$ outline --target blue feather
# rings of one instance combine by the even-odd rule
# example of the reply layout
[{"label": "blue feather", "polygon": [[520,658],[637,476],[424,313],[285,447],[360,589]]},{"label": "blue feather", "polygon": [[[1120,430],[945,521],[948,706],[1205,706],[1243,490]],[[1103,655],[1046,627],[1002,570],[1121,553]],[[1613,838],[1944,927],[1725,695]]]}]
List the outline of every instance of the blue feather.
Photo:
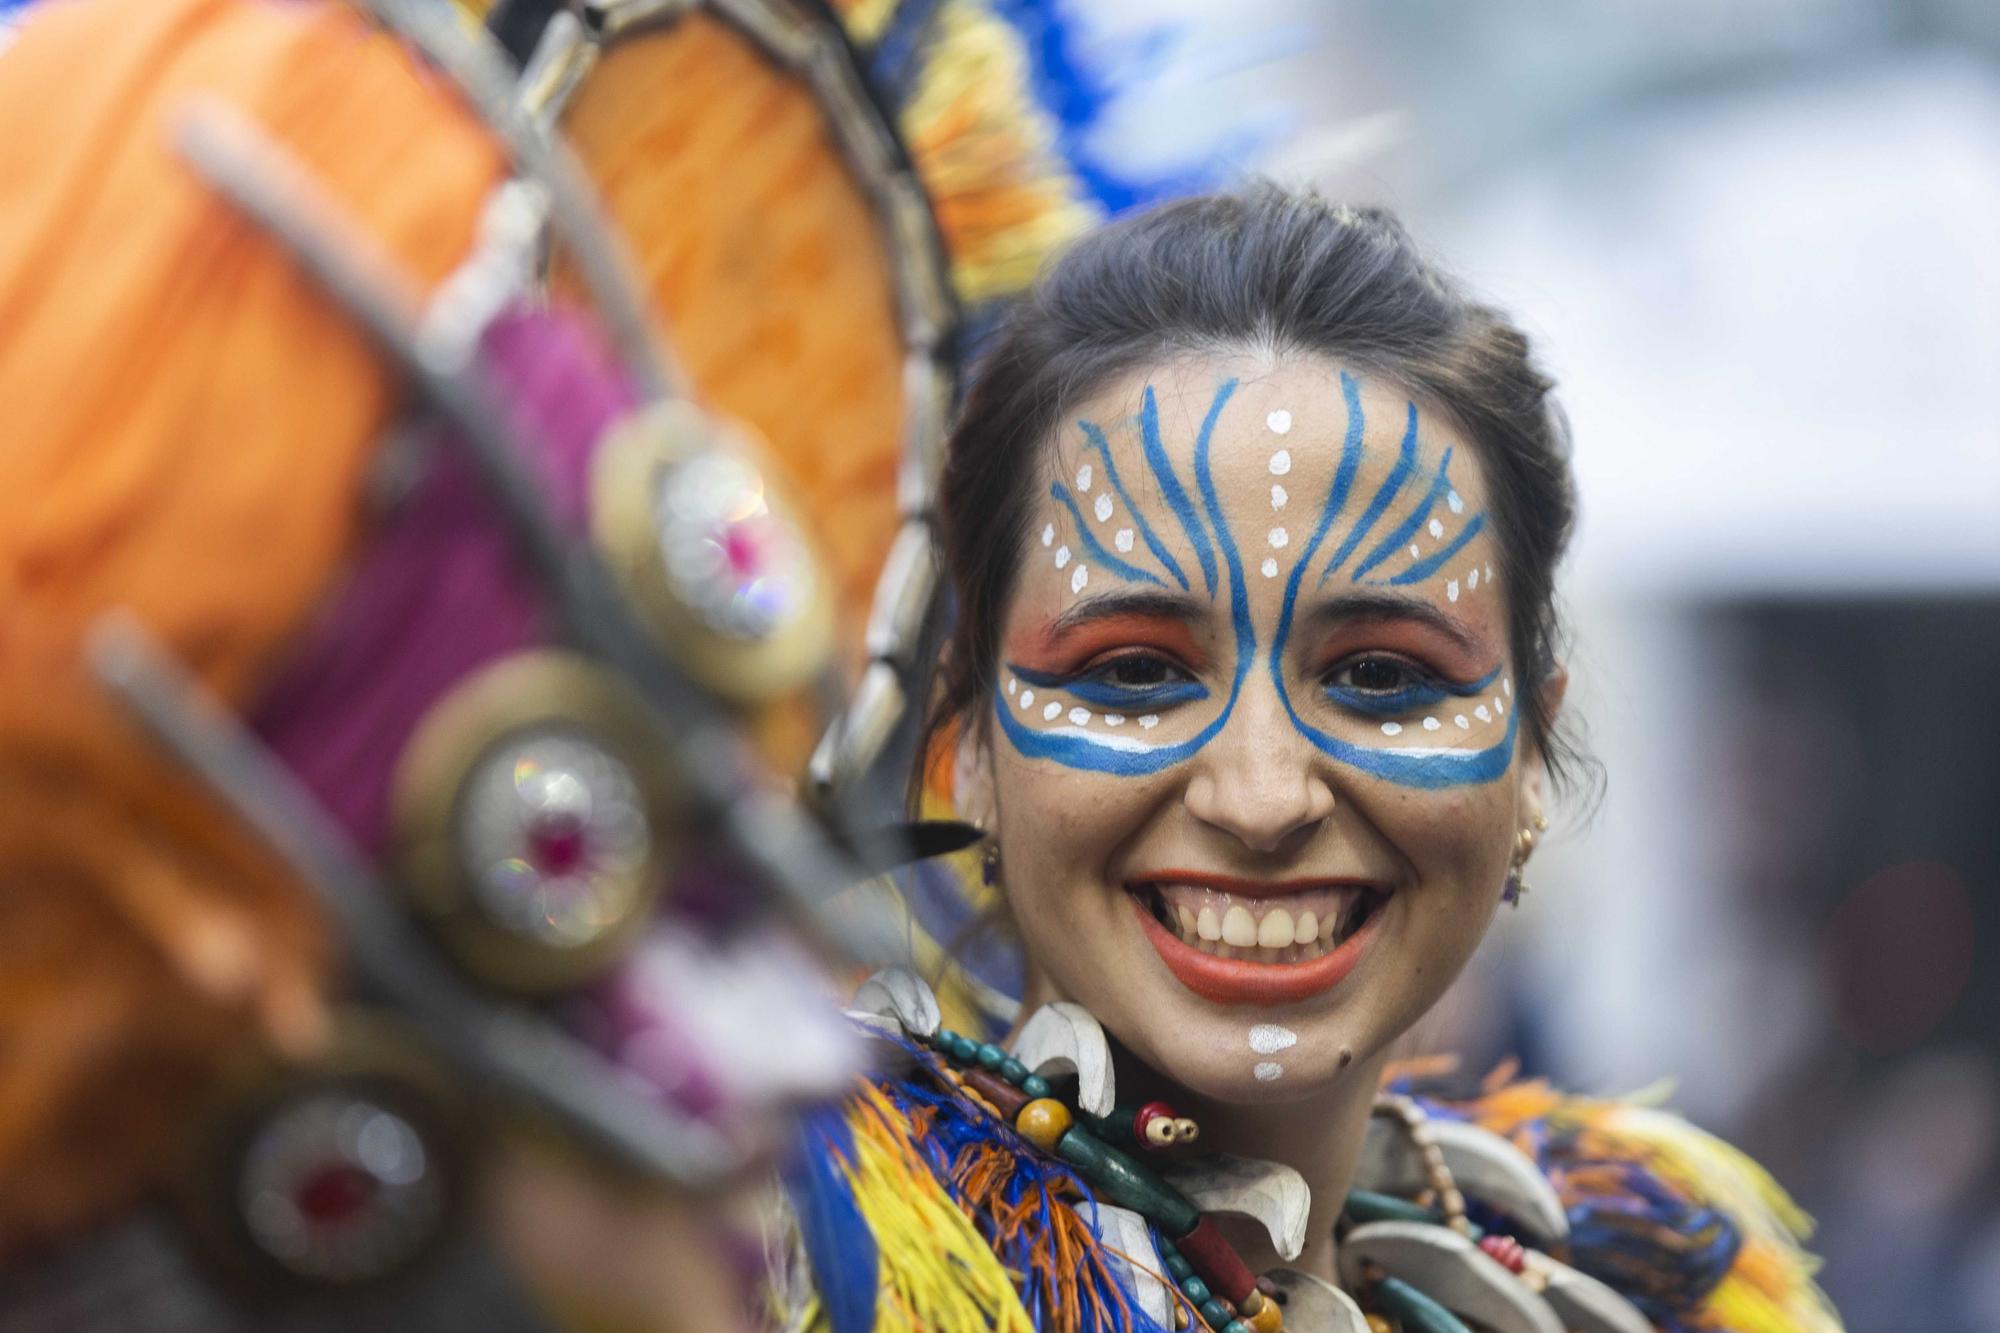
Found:
[{"label": "blue feather", "polygon": [[831,1333],[869,1333],[875,1325],[879,1278],[879,1257],[875,1237],[860,1211],[842,1168],[854,1160],[855,1148],[850,1127],[837,1107],[823,1107],[806,1114],[798,1128],[793,1156],[782,1174]]}]

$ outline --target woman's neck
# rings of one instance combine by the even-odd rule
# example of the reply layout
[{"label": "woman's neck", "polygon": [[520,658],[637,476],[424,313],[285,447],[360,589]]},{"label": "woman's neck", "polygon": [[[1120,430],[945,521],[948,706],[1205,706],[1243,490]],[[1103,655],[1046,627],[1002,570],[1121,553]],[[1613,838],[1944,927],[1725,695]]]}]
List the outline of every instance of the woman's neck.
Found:
[{"label": "woman's neck", "polygon": [[[1219,1214],[1217,1224],[1255,1273],[1281,1264],[1332,1282],[1337,1280],[1333,1229],[1349,1190],[1388,1053],[1350,1064],[1332,1086],[1312,1096],[1284,1103],[1238,1104],[1207,1099],[1169,1080],[1112,1039],[1111,1044],[1119,1102],[1164,1101],[1201,1126],[1200,1150],[1276,1162],[1298,1171],[1309,1188],[1311,1206],[1304,1247],[1297,1258],[1288,1262],[1278,1255],[1265,1228],[1249,1219]],[[1031,968],[1021,1015],[1023,1021],[1043,1004],[1063,997],[1046,978]]]},{"label": "woman's neck", "polygon": [[1297,1259],[1286,1261],[1278,1255],[1265,1228],[1245,1218],[1219,1214],[1216,1221],[1254,1272],[1283,1265],[1335,1282],[1334,1228],[1355,1170],[1387,1053],[1348,1067],[1333,1086],[1308,1098],[1277,1104],[1236,1104],[1207,1099],[1166,1079],[1113,1042],[1119,1101],[1163,1100],[1201,1126],[1200,1150],[1277,1162],[1298,1171],[1310,1190],[1311,1206],[1304,1247]]}]

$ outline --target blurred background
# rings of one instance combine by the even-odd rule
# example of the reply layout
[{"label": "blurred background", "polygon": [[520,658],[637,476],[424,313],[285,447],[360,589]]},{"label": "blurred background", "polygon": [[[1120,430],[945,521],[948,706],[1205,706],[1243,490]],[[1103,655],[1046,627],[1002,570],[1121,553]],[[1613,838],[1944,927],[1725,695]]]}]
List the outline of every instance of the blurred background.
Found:
[{"label": "blurred background", "polygon": [[1095,0],[1108,48],[1152,60],[1177,47],[1197,96],[1170,78],[1131,98],[1111,124],[1135,159],[1159,142],[1200,143],[1216,123],[1256,126],[1265,172],[1396,210],[1449,264],[1534,333],[1573,422],[1583,516],[1565,581],[1573,626],[1571,709],[1605,777],[1600,801],[1580,792],[1530,868],[1531,897],[1499,925],[1466,981],[1416,1037],[1424,1049],[1464,1051],[1476,1066],[1506,1056],[1582,1092],[1629,1093],[1671,1077],[1673,1104],[1766,1162],[1820,1222],[1825,1284],[1853,1329],[2000,1330],[2000,379],[2000,6],[1968,0],[1544,0],[1531,4],[1383,0],[1215,5]]}]

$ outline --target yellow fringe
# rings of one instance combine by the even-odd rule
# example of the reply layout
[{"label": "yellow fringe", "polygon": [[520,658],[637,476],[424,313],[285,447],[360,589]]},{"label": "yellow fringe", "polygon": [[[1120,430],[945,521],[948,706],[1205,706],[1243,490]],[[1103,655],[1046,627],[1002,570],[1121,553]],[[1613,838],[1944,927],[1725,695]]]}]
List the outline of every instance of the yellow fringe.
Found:
[{"label": "yellow fringe", "polygon": [[[937,216],[951,262],[953,283],[961,300],[969,305],[1024,290],[1050,256],[1099,220],[1099,214],[1057,146],[1057,125],[1032,94],[1030,61],[1018,32],[978,0],[946,0],[934,18],[916,89],[901,113],[901,129]],[[882,19],[872,4],[860,3],[846,17],[851,31],[859,34],[865,22]]]},{"label": "yellow fringe", "polygon": [[875,1237],[880,1256],[882,1283],[876,1329],[881,1333],[923,1329],[935,1333],[976,1333],[987,1329],[1010,1333],[1035,1333],[1010,1276],[972,1222],[948,1196],[924,1163],[898,1112],[873,1085],[865,1085],[848,1111],[858,1154],[848,1173],[856,1201]]}]

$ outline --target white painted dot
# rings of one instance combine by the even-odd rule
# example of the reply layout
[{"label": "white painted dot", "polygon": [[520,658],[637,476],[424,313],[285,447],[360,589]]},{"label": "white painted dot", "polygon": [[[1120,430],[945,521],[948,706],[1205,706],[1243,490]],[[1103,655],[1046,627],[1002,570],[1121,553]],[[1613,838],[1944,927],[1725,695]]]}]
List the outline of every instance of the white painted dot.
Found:
[{"label": "white painted dot", "polygon": [[1260,571],[1264,577],[1269,578],[1275,577],[1279,571],[1278,563],[1275,558],[1267,557],[1261,562]]},{"label": "white painted dot", "polygon": [[1460,593],[1460,586],[1457,580],[1452,580],[1448,582],[1447,589],[1448,601],[1455,602],[1459,599]]},{"label": "white painted dot", "polygon": [[1470,724],[1466,716],[1462,714],[1454,715],[1454,723],[1460,730],[1468,730]]},{"label": "white painted dot", "polygon": [[1474,715],[1482,722],[1491,722],[1492,716],[1485,704],[1481,704],[1474,707]]},{"label": "white painted dot", "polygon": [[1438,519],[1431,519],[1426,528],[1433,539],[1441,538],[1443,532],[1443,525]]},{"label": "white painted dot", "polygon": [[1433,716],[1428,716],[1423,719],[1422,725],[1426,731],[1436,731],[1440,729],[1441,724],[1437,718]]},{"label": "white painted dot", "polygon": [[1274,1081],[1281,1077],[1284,1071],[1280,1063],[1273,1061],[1263,1061],[1255,1064],[1253,1068],[1253,1074],[1256,1079],[1266,1082]]},{"label": "white painted dot", "polygon": [[1257,1024],[1250,1029],[1248,1036],[1249,1048],[1256,1054],[1271,1055],[1296,1045],[1299,1036],[1293,1031],[1279,1024]]},{"label": "white painted dot", "polygon": [[1412,543],[1409,547],[1410,556],[1414,559],[1419,557],[1421,553],[1419,547],[1416,543]]},{"label": "white painted dot", "polygon": [[1053,524],[1046,524],[1041,535],[1041,542],[1044,547],[1048,547],[1053,544],[1055,536],[1055,530]]},{"label": "white painted dot", "polygon": [[1490,564],[1484,565],[1484,578],[1490,584],[1494,577]]},{"label": "white painted dot", "polygon": [[1089,710],[1081,707],[1073,707],[1068,714],[1068,718],[1071,723],[1080,726],[1087,725],[1091,719],[1092,715]]},{"label": "white painted dot", "polygon": [[1392,737],[1401,734],[1403,727],[1399,722],[1390,721],[1381,724],[1381,730],[1383,734]]},{"label": "white painted dot", "polygon": [[1113,503],[1109,494],[1100,494],[1094,503],[1093,512],[1097,521],[1101,523],[1109,519],[1113,511]]},{"label": "white painted dot", "polygon": [[1447,505],[1451,512],[1455,514],[1463,513],[1464,503],[1461,496],[1454,490],[1449,491],[1447,495]]},{"label": "white painted dot", "polygon": [[1496,695],[1492,701],[1496,713],[1503,714],[1506,712],[1506,703],[1501,697]]},{"label": "white painted dot", "polygon": [[1480,572],[1476,567],[1467,575],[1466,584],[1468,590],[1472,590],[1478,587],[1480,579]]},{"label": "white painted dot", "polygon": [[1117,531],[1114,536],[1114,546],[1120,553],[1128,553],[1134,549],[1134,531],[1128,527]]},{"label": "white painted dot", "polygon": [[1158,725],[1160,718],[1156,715],[1146,715],[1139,718],[1139,725],[1144,729],[1150,730]]},{"label": "white painted dot", "polygon": [[1018,701],[1019,705],[1024,711],[1031,707],[1036,696],[1032,690],[1023,690],[1020,695]]},{"label": "white painted dot", "polygon": [[1292,424],[1292,417],[1289,411],[1280,409],[1271,412],[1267,417],[1267,425],[1272,432],[1282,435],[1288,433]]},{"label": "white painted dot", "polygon": [[1274,483],[1271,488],[1271,505],[1274,510],[1282,509],[1288,501],[1289,496],[1284,486]]},{"label": "white painted dot", "polygon": [[1289,539],[1287,530],[1282,527],[1273,527],[1266,536],[1271,547],[1275,549],[1282,549],[1287,545]]},{"label": "white painted dot", "polygon": [[1088,568],[1079,562],[1072,574],[1070,584],[1072,593],[1080,593],[1088,582]]},{"label": "white painted dot", "polygon": [[1127,719],[1123,715],[1113,714],[1106,714],[1103,719],[1107,727],[1118,727],[1123,725]]},{"label": "white painted dot", "polygon": [[1075,478],[1076,489],[1080,492],[1087,492],[1091,487],[1093,480],[1092,464],[1086,463],[1079,468]]},{"label": "white painted dot", "polygon": [[1511,678],[1503,678],[1503,691],[1507,696],[1511,697],[1512,692],[1511,685]]},{"label": "white painted dot", "polygon": [[1272,475],[1281,476],[1288,474],[1291,468],[1292,462],[1289,452],[1281,449],[1274,453],[1268,462],[1268,469]]},{"label": "white painted dot", "polygon": [[1007,682],[1006,689],[1010,697],[1018,692],[1019,686],[1017,678],[1010,676]]},{"label": "white painted dot", "polygon": [[1054,721],[1062,712],[1062,705],[1058,702],[1050,702],[1044,707],[1043,712],[1045,720]]},{"label": "white painted dot", "polygon": [[1067,566],[1071,558],[1071,552],[1066,544],[1057,548],[1054,557],[1055,566],[1059,571]]}]

